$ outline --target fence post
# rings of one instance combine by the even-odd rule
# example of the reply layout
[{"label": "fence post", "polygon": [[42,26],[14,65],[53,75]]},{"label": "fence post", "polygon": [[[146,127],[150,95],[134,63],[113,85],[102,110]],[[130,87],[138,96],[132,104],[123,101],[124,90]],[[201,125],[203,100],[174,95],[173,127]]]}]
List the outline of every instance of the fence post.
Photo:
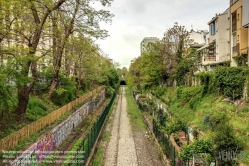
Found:
[{"label": "fence post", "polygon": [[89,153],[90,145],[90,132],[88,135],[88,147],[87,151],[88,149],[87,157],[86,161],[87,161]]},{"label": "fence post", "polygon": [[174,149],[174,160],[173,163],[174,161],[174,166],[175,166],[175,147],[173,147]]},{"label": "fence post", "polygon": [[83,147],[82,151],[84,155],[81,157],[83,157],[82,160],[84,161],[83,164],[84,166],[85,164],[85,157],[86,151],[85,153],[84,145],[85,141],[83,139]]}]

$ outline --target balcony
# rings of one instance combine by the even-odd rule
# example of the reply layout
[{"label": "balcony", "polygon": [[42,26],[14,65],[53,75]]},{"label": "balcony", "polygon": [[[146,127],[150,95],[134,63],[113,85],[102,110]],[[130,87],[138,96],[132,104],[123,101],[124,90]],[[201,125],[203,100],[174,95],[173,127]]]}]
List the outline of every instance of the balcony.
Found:
[{"label": "balcony", "polygon": [[204,61],[216,61],[216,56],[204,56]]}]

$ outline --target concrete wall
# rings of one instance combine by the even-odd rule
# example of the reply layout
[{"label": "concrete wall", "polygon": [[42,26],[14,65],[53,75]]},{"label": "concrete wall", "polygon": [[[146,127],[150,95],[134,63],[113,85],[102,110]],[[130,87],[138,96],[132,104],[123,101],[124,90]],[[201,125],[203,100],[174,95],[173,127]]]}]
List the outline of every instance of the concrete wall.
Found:
[{"label": "concrete wall", "polygon": [[207,38],[205,41],[204,35],[205,37],[204,31],[197,32],[193,31],[191,31],[189,35],[189,38],[193,40],[194,40],[193,43],[202,44],[206,44],[207,40]]},{"label": "concrete wall", "polygon": [[242,26],[244,27],[248,27],[249,25],[249,0],[243,0],[242,3],[243,7],[242,16]]},{"label": "concrete wall", "polygon": [[18,157],[9,165],[14,166],[24,165],[27,166],[34,165],[38,163],[40,163],[48,156],[50,152],[54,151],[66,138],[74,129],[76,127],[86,118],[86,116],[99,106],[105,99],[105,89],[104,89],[96,96],[94,98],[83,105],[76,111],[65,120],[58,125],[45,135],[40,138],[37,142],[32,145]]},{"label": "concrete wall", "polygon": [[217,43],[217,61],[220,62],[229,61],[230,59],[230,41],[229,37],[230,33],[229,24],[230,26],[230,21],[227,19],[229,16],[230,15],[229,10],[225,13],[219,16],[218,21],[218,28],[219,28],[217,32],[218,34],[218,38],[216,39]]}]

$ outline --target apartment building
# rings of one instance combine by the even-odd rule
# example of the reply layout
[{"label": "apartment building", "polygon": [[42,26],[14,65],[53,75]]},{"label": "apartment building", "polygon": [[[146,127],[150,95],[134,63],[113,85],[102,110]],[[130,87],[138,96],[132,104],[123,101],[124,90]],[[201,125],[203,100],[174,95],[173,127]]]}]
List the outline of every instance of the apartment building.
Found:
[{"label": "apartment building", "polygon": [[[247,32],[249,29],[249,0],[243,0],[242,3],[243,8],[242,15],[242,26],[245,28],[247,28]],[[248,43],[247,51],[248,57],[247,62],[249,62],[249,32],[248,32],[247,45]],[[249,66],[249,63],[248,64]]]},{"label": "apartment building", "polygon": [[193,43],[191,45],[192,48],[194,48],[198,49],[202,47],[208,43],[209,33],[207,30],[201,30],[195,31],[192,29],[189,33],[189,39],[193,40]]},{"label": "apartment building", "polygon": [[199,66],[199,70],[201,71],[205,71],[212,70],[218,65],[222,65],[227,62],[230,61],[230,41],[229,37],[230,31],[230,23],[229,19],[230,15],[230,11],[228,8],[227,10],[220,14],[216,14],[208,23],[209,27],[209,36],[207,44],[198,50],[202,56],[202,58]]},{"label": "apartment building", "polygon": [[156,37],[146,37],[141,41],[140,46],[140,51],[142,56],[142,52],[144,52],[148,43],[152,42],[153,43],[157,41],[158,41],[160,40]]},{"label": "apartment building", "polygon": [[[246,23],[249,16],[248,15],[248,0],[230,0],[230,15],[231,13],[230,22],[230,27],[231,49],[231,66],[237,66],[236,58],[238,55],[242,55],[244,58],[244,63],[247,63],[248,59],[248,28],[245,28],[245,27],[249,25]],[[242,17],[245,23],[244,27],[242,25]],[[246,11],[247,9],[247,13]]]}]

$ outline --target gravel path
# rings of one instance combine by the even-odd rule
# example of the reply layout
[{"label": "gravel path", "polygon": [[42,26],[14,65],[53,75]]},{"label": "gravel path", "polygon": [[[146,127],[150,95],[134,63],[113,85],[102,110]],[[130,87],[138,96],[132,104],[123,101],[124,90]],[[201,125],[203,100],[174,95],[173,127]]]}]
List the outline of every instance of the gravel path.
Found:
[{"label": "gravel path", "polygon": [[119,97],[117,106],[115,110],[112,129],[111,134],[110,141],[108,144],[106,151],[106,156],[105,165],[108,166],[114,165],[125,166],[133,166],[138,165],[136,150],[132,132],[131,128],[126,109],[127,109],[127,102],[125,96],[125,91],[124,87],[121,87],[121,92]]},{"label": "gravel path", "polygon": [[111,133],[110,140],[107,144],[105,151],[105,166],[111,166],[115,165],[122,166],[161,166],[166,165],[159,159],[159,155],[161,159],[161,157],[158,146],[147,130],[141,128],[131,121],[129,120],[127,112],[127,102],[125,96],[125,87],[121,87],[120,94],[118,97],[116,108],[113,111],[113,117],[112,122],[108,128]]}]

